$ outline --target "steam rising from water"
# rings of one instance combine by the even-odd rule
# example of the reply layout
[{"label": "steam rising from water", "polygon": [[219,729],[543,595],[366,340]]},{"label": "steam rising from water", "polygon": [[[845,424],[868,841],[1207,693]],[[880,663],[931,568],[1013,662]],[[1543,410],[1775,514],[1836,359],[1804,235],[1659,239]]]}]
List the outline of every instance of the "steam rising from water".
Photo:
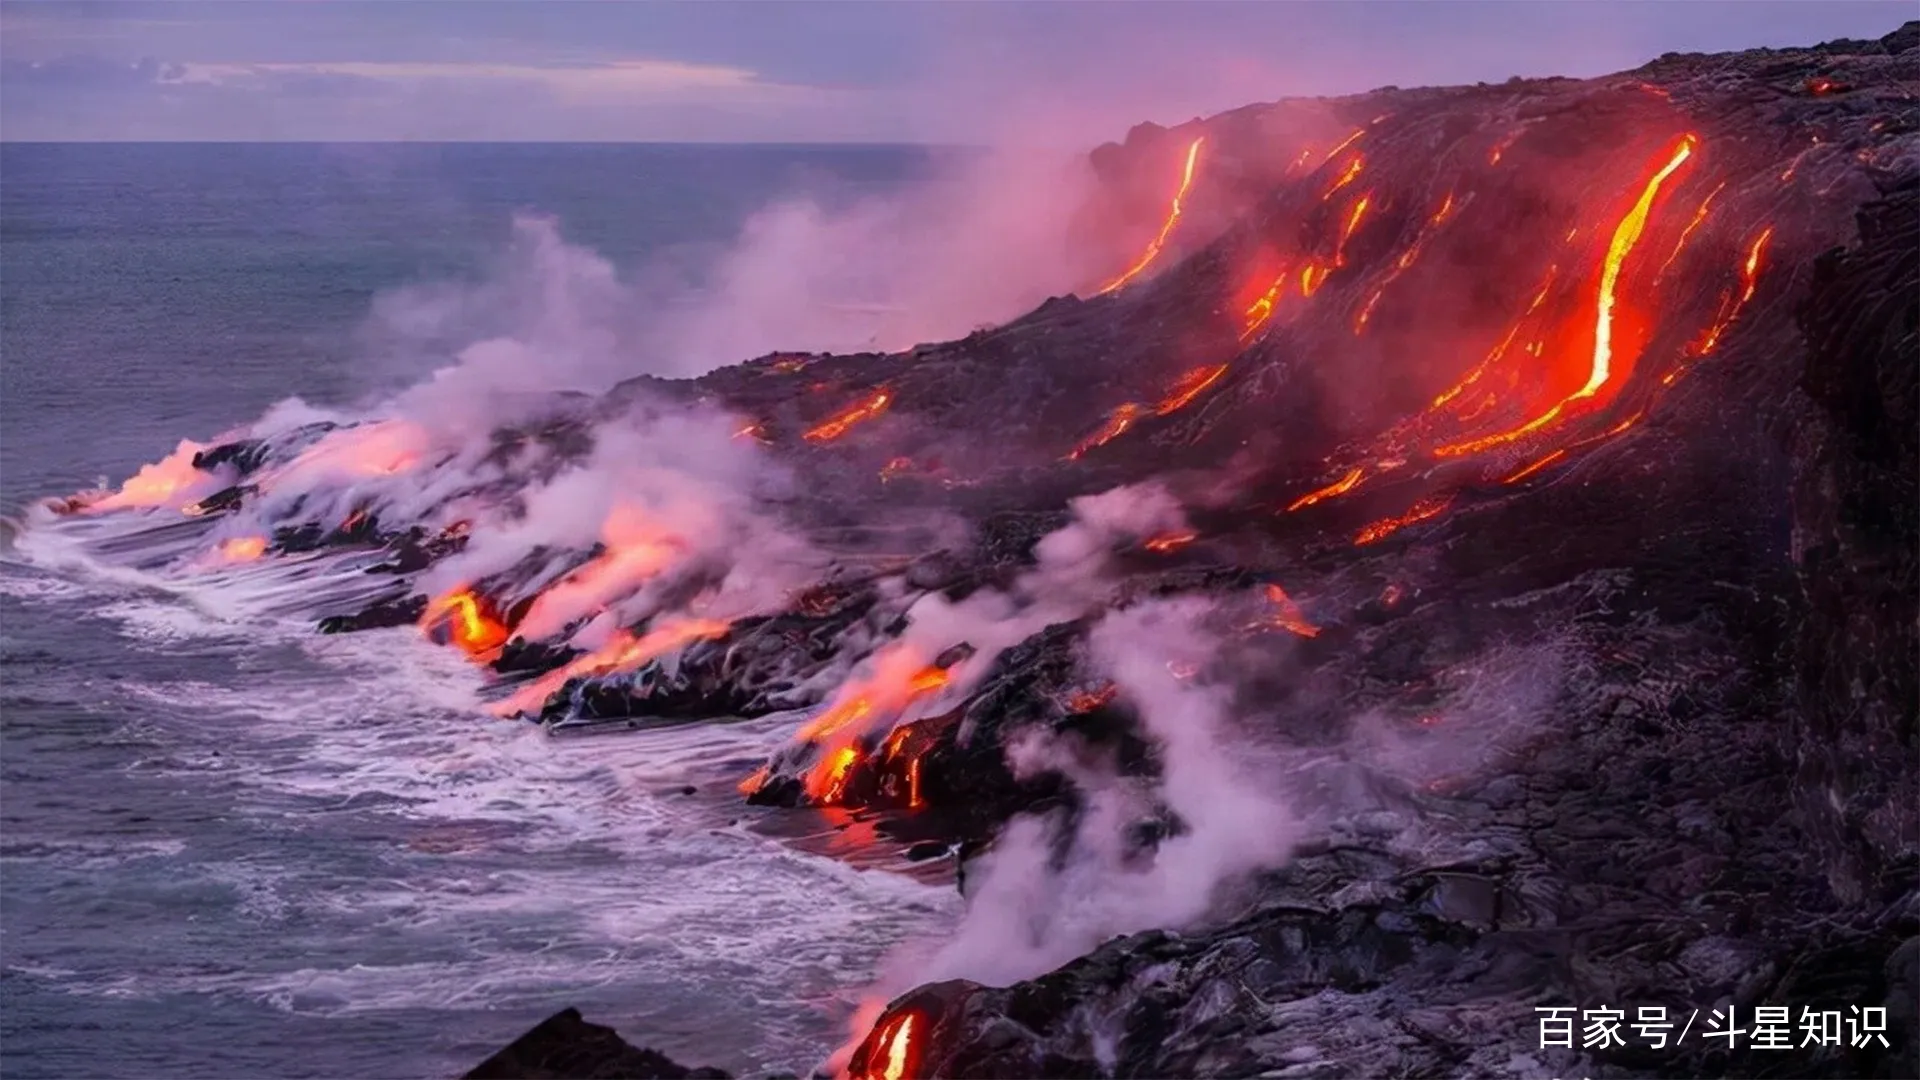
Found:
[{"label": "steam rising from water", "polygon": [[1070,226],[1095,189],[1085,156],[1025,150],[943,153],[927,177],[902,189],[837,206],[804,194],[780,199],[748,218],[731,245],[701,266],[664,254],[626,272],[589,248],[566,240],[558,220],[529,213],[515,218],[510,244],[479,283],[423,283],[379,296],[365,337],[386,364],[426,375],[399,396],[398,411],[414,415],[426,408],[470,425],[510,420],[515,411],[558,390],[597,391],[633,375],[689,376],[778,350],[819,352],[888,351],[961,336],[980,326],[1002,322],[1103,273],[1102,253],[1072,240]]}]

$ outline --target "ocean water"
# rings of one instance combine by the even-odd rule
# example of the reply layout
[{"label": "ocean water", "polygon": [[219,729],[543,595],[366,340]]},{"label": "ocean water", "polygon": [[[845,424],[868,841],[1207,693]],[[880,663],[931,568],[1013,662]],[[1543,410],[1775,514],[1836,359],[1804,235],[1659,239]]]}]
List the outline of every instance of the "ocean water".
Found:
[{"label": "ocean water", "polygon": [[[474,708],[475,671],[407,629],[326,639],[276,614],[273,598],[300,583],[267,566],[181,582],[103,568],[8,523],[0,531],[0,1066],[6,1077],[453,1076],[564,1004],[686,1061],[743,1070],[810,1067],[843,1036],[843,1015],[894,942],[938,932],[954,915],[952,890],[808,853],[748,826],[731,784],[787,733],[783,719],[568,741]],[[696,267],[769,200],[800,191],[828,201],[886,192],[924,175],[924,152],[891,147],[0,145],[0,511],[126,475],[186,437],[208,438],[292,394],[320,404],[358,401],[395,376],[369,357],[365,327],[377,297],[402,285],[472,279],[507,242],[516,212],[553,215],[568,238],[628,271],[672,259]]]}]

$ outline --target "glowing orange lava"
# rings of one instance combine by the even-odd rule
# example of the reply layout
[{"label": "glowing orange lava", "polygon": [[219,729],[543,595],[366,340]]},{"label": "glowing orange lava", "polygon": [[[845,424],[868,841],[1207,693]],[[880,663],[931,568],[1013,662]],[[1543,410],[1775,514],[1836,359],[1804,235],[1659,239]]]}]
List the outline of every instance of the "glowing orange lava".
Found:
[{"label": "glowing orange lava", "polygon": [[1288,275],[1288,268],[1282,267],[1275,276],[1266,292],[1253,302],[1244,313],[1245,325],[1240,337],[1241,342],[1245,342],[1261,329],[1271,318],[1278,300],[1285,287]]},{"label": "glowing orange lava", "polygon": [[817,802],[825,804],[837,803],[844,795],[846,786],[850,779],[852,768],[859,762],[861,755],[857,747],[850,744],[829,753],[817,767],[809,772],[806,778],[806,793]]},{"label": "glowing orange lava", "polygon": [[860,1074],[851,1080],[908,1080],[916,1064],[913,1038],[916,1016],[913,1012],[903,1012],[891,1018],[877,1034],[875,1043],[876,1051]]},{"label": "glowing orange lava", "polygon": [[1110,413],[1105,424],[1075,447],[1067,456],[1067,460],[1077,460],[1088,452],[1113,440],[1130,428],[1135,421],[1145,414],[1145,410],[1138,404],[1130,402],[1123,404]]},{"label": "glowing orange lava", "polygon": [[1164,416],[1181,409],[1223,377],[1229,365],[1221,364],[1214,366],[1195,369],[1182,375],[1168,394],[1155,408],[1155,415]]},{"label": "glowing orange lava", "polygon": [[1414,265],[1432,237],[1434,231],[1451,217],[1455,210],[1454,194],[1449,191],[1441,204],[1429,218],[1427,224],[1406,251],[1402,253],[1384,279],[1379,282],[1356,316],[1352,329],[1355,335],[1361,334],[1368,324],[1375,309],[1389,286]]},{"label": "glowing orange lava", "polygon": [[825,442],[837,439],[853,426],[878,416],[885,412],[891,402],[890,393],[882,388],[866,399],[852,406],[806,432],[803,437],[809,442]]},{"label": "glowing orange lava", "polygon": [[1506,477],[1501,482],[1505,484],[1513,484],[1547,467],[1566,456],[1567,451],[1563,449],[1557,449]]},{"label": "glowing orange lava", "polygon": [[772,772],[768,766],[763,765],[737,784],[737,791],[743,795],[750,795],[759,790],[770,776]]},{"label": "glowing orange lava", "polygon": [[1344,140],[1330,149],[1322,158],[1323,163],[1330,160],[1358,140],[1365,132],[1365,128],[1358,128]]},{"label": "glowing orange lava", "polygon": [[1490,152],[1488,162],[1490,166],[1498,166],[1505,152],[1519,137],[1522,133],[1522,129],[1516,129],[1506,135],[1493,146]]},{"label": "glowing orange lava", "polygon": [[432,601],[421,618],[420,625],[429,632],[443,624],[449,629],[452,641],[475,659],[486,656],[505,643],[509,635],[507,628],[487,610],[480,599],[464,586]]},{"label": "glowing orange lava", "polygon": [[120,509],[157,508],[192,503],[214,477],[193,467],[192,460],[207,447],[189,440],[182,440],[173,452],[158,462],[143,466],[115,492],[77,507],[82,512],[97,512]]},{"label": "glowing orange lava", "polygon": [[1336,497],[1353,489],[1362,479],[1364,472],[1363,467],[1354,467],[1345,475],[1331,484],[1302,496],[1287,507],[1287,512],[1293,512],[1315,504],[1329,498]]},{"label": "glowing orange lava", "polygon": [[879,712],[897,712],[916,699],[946,686],[951,677],[945,669],[929,666],[918,666],[911,651],[902,647],[896,647],[882,654],[876,662],[876,672],[870,680],[843,687],[832,705],[800,729],[796,736],[799,741],[821,741],[850,724]]},{"label": "glowing orange lava", "polygon": [[1436,397],[1432,403],[1433,410],[1441,408],[1479,380],[1491,365],[1497,363],[1506,352],[1528,319],[1546,299],[1557,276],[1558,266],[1550,266],[1540,287],[1526,310],[1510,329],[1502,340],[1459,382]]},{"label": "glowing orange lava", "polygon": [[883,482],[891,480],[912,470],[913,466],[912,459],[905,457],[896,457],[889,460],[878,475]]},{"label": "glowing orange lava", "polygon": [[1682,232],[1669,256],[1661,266],[1654,277],[1656,283],[1664,276],[1667,270],[1681,254],[1689,238],[1706,217],[1714,199],[1726,185],[1724,181],[1708,194],[1697,209],[1694,216]]},{"label": "glowing orange lava", "polygon": [[1074,691],[1067,699],[1066,708],[1068,712],[1076,714],[1088,713],[1111,702],[1117,695],[1117,686],[1107,681],[1092,689]]},{"label": "glowing orange lava", "polygon": [[1646,184],[1637,202],[1617,225],[1604,260],[1598,291],[1592,360],[1585,384],[1533,419],[1513,429],[1436,448],[1435,455],[1444,457],[1471,453],[1521,438],[1552,424],[1573,402],[1594,397],[1611,377],[1615,358],[1612,341],[1615,328],[1616,288],[1622,265],[1641,235],[1660,187],[1692,154],[1696,141],[1690,134],[1682,139],[1664,166]]},{"label": "glowing orange lava", "polygon": [[1445,511],[1451,504],[1453,498],[1449,497],[1423,499],[1401,515],[1370,524],[1356,535],[1354,543],[1359,546],[1377,542],[1408,526],[1436,517]]},{"label": "glowing orange lava", "polygon": [[432,443],[427,429],[409,421],[393,419],[331,431],[285,466],[258,481],[265,488],[307,486],[329,480],[349,480],[397,475],[420,464]]},{"label": "glowing orange lava", "polygon": [[1323,193],[1322,200],[1329,198],[1356,179],[1364,167],[1364,156],[1356,154],[1333,184]]},{"label": "glowing orange lava", "polygon": [[1136,263],[1124,273],[1100,289],[1096,295],[1104,295],[1119,289],[1145,270],[1155,261],[1178,223],[1183,211],[1183,202],[1191,185],[1200,150],[1204,142],[1204,137],[1194,139],[1188,148],[1180,182],[1171,202],[1170,210],[1159,232]]},{"label": "glowing orange lava", "polygon": [[1266,589],[1267,597],[1276,610],[1267,617],[1268,624],[1310,639],[1316,637],[1321,633],[1321,629],[1306,618],[1304,612],[1294,600],[1290,598],[1280,585],[1270,583]]},{"label": "glowing orange lava", "polygon": [[226,539],[220,543],[218,550],[222,558],[230,562],[245,562],[257,560],[264,555],[267,547],[267,539],[258,535]]},{"label": "glowing orange lava", "polygon": [[1335,254],[1335,265],[1345,265],[1344,248],[1367,211],[1371,202],[1371,193],[1364,193],[1356,199],[1345,220],[1336,245]]},{"label": "glowing orange lava", "polygon": [[689,543],[646,509],[622,502],[611,509],[601,527],[602,553],[543,590],[528,608],[519,631],[531,640],[541,640],[560,633],[582,617],[595,613],[670,568],[688,551]]},{"label": "glowing orange lava", "polygon": [[1167,553],[1186,546],[1197,538],[1197,531],[1182,531],[1158,535],[1146,541],[1143,546],[1146,550],[1157,553]]},{"label": "glowing orange lava", "polygon": [[1723,298],[1721,313],[1693,351],[1695,356],[1704,356],[1713,351],[1724,333],[1737,318],[1756,290],[1764,252],[1773,232],[1773,226],[1767,226],[1750,245],[1740,269],[1741,290],[1737,298]]}]

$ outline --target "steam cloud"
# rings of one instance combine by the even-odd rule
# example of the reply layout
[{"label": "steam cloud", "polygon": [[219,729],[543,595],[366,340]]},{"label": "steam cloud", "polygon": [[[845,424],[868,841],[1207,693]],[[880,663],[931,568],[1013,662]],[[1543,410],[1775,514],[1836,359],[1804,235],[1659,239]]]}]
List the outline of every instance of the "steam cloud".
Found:
[{"label": "steam cloud", "polygon": [[[922,970],[920,981],[959,976],[998,986],[1043,973],[1115,936],[1152,928],[1183,926],[1204,915],[1222,883],[1284,859],[1301,830],[1290,807],[1250,779],[1240,753],[1231,753],[1225,689],[1176,674],[1203,664],[1219,645],[1203,624],[1209,608],[1203,600],[1155,601],[1108,615],[1090,633],[1090,660],[1134,707],[1161,754],[1158,787],[1095,772],[1057,747],[1029,744],[1015,757],[1018,768],[1065,767],[1084,791],[1087,804],[1064,862],[1058,861],[1049,821],[1018,818],[979,864],[980,880],[958,933]],[[1146,852],[1128,840],[1134,827],[1163,809],[1180,823],[1177,832]]]}]

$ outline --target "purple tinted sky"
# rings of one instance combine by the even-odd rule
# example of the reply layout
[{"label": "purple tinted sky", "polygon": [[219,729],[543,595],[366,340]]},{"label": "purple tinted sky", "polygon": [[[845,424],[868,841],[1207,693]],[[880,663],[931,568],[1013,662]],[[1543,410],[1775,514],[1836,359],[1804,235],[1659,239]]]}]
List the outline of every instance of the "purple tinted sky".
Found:
[{"label": "purple tinted sky", "polygon": [[1634,66],[1661,53],[1807,44],[1835,37],[1879,37],[1916,13],[1912,0],[1573,2],[1280,2],[1069,3],[909,2],[610,3],[404,2],[61,3],[0,1],[0,139],[382,140],[395,139],[776,141],[862,140],[977,141],[1023,137],[1097,142],[1144,118],[1170,122],[1274,97],[1556,74],[1592,75]]}]

